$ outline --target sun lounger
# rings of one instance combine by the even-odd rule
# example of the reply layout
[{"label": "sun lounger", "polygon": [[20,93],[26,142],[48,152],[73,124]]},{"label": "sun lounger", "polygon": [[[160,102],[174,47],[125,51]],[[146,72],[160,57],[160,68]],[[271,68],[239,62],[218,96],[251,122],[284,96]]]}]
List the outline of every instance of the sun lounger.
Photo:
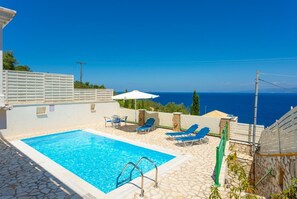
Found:
[{"label": "sun lounger", "polygon": [[136,131],[139,132],[149,132],[153,126],[155,121],[155,119],[153,118],[149,118],[143,126],[136,128]]},{"label": "sun lounger", "polygon": [[181,132],[170,132],[166,133],[167,136],[172,137],[178,137],[189,136],[189,135],[194,133],[194,131],[198,128],[198,124],[195,124],[193,125],[186,130],[187,131]]},{"label": "sun lounger", "polygon": [[178,143],[182,143],[186,146],[187,143],[191,143],[191,147],[192,146],[194,142],[200,142],[206,138],[206,136],[209,132],[210,131],[208,127],[203,127],[205,128],[202,128],[199,132],[195,134],[195,136],[180,137],[175,139]]}]

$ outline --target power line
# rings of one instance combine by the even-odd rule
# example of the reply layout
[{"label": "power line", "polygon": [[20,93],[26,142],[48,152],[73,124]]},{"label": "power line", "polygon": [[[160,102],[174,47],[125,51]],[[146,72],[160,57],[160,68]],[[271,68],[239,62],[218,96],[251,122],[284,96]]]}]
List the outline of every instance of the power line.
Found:
[{"label": "power line", "polygon": [[293,89],[288,88],[280,86],[271,82],[266,81],[262,79],[260,79],[258,80],[263,82],[274,86],[280,88],[287,90],[292,90],[293,92]]},{"label": "power line", "polygon": [[297,75],[292,75],[280,74],[266,73],[262,73],[260,74],[266,75],[275,76],[288,77],[297,77]]},{"label": "power line", "polygon": [[[254,59],[232,59],[210,60],[184,60],[186,61],[178,60],[173,60],[155,61],[146,61],[142,60],[141,62],[132,62],[135,63],[148,63],[152,64],[165,63],[178,63],[176,64],[183,63],[214,63],[231,62],[235,62],[233,63],[242,62],[267,62],[286,61],[297,61],[297,57],[285,57],[281,58],[272,58]],[[90,64],[110,64],[107,62],[93,62]]]}]

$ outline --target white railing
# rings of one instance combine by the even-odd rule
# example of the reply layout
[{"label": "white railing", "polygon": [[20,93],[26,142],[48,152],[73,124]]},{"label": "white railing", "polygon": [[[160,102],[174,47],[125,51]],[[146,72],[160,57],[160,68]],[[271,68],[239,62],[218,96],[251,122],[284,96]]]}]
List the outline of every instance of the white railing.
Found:
[{"label": "white railing", "polygon": [[112,99],[113,93],[113,89],[96,89],[96,101],[107,102],[107,101],[111,101]]},{"label": "white railing", "polygon": [[[245,142],[252,143],[253,133],[253,124],[240,123],[234,122],[230,122],[230,139],[236,140],[237,141],[241,141]],[[264,126],[262,125],[256,125],[256,143],[258,143],[262,132],[264,130]]]},{"label": "white railing", "polygon": [[74,100],[77,101],[95,101],[96,99],[96,92],[95,94],[94,90],[84,89],[75,89],[74,92]]},{"label": "white railing", "polygon": [[44,98],[44,87],[45,89],[44,80],[44,74],[42,73],[33,73],[33,72],[29,74],[25,72],[9,71],[3,71],[3,93],[5,97],[6,102],[18,102],[22,103],[27,101],[36,102],[42,101]]},{"label": "white railing", "polygon": [[113,91],[112,89],[74,89],[74,99],[75,101],[88,102],[96,101],[97,102],[105,102],[112,101]]},{"label": "white railing", "polygon": [[71,101],[73,98],[74,87],[73,84],[74,79],[73,75],[69,75],[51,74],[44,74],[44,85],[45,92],[44,101],[47,102],[64,102]]},{"label": "white railing", "polygon": [[3,93],[5,96],[5,100],[7,104],[23,104],[46,103],[75,102],[105,102],[112,101],[113,91],[112,89],[74,89],[74,79],[73,75],[72,75],[41,73],[20,71],[3,70]]},{"label": "white railing", "polygon": [[296,153],[297,151],[297,107],[295,107],[295,108],[291,110],[283,116],[277,121],[272,125],[264,130],[262,133],[260,140],[260,153],[265,154],[273,154],[292,153]]},{"label": "white railing", "polygon": [[[211,132],[219,134],[219,130],[220,118],[212,118],[200,116],[186,115],[181,114],[181,126],[184,130],[188,128],[192,125],[196,123],[199,125],[199,129],[203,128],[204,127],[209,127]],[[173,120],[172,122],[173,117],[173,113],[169,113],[150,111],[146,111],[146,115],[145,117],[146,119],[150,118],[154,118],[155,120],[155,126],[165,127],[169,127],[169,128],[173,126]],[[128,116],[128,121],[134,121],[135,119],[135,111],[131,109],[124,108],[120,108],[119,111],[119,115],[124,116]],[[138,109],[136,112],[136,121],[138,121]]]},{"label": "white railing", "polygon": [[[199,129],[205,127],[209,127],[212,133],[219,134],[221,118],[209,117],[181,114],[181,126],[184,130],[190,127],[190,126],[196,123],[199,125]],[[230,122],[230,139],[238,141],[250,143],[252,136],[252,124],[247,124],[234,122]],[[152,111],[146,111],[146,119],[151,117],[155,119],[155,125],[163,127],[170,127],[169,128],[173,126],[173,113],[156,112]],[[135,115],[138,122],[138,115],[139,113],[137,109],[135,114],[135,110],[131,109],[123,108],[119,108],[119,115],[128,116],[128,121],[135,121]],[[257,125],[256,141],[257,143],[262,131],[264,130],[264,126],[260,125]]]}]

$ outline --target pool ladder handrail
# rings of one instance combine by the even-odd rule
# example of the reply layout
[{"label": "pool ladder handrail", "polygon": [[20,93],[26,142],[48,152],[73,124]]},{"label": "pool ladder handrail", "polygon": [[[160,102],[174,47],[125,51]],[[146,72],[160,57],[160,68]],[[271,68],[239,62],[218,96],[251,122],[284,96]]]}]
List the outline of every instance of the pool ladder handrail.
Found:
[{"label": "pool ladder handrail", "polygon": [[[144,176],[142,171],[138,166],[143,160],[147,160],[148,161],[154,165],[156,171],[155,174],[155,180],[153,180],[155,183],[154,187],[157,188],[158,186],[157,178],[158,174],[158,169],[156,164],[150,159],[146,157],[141,157],[135,165],[133,162],[128,162],[123,169],[119,175],[118,175],[116,183],[116,187],[118,187],[119,183],[119,179],[121,175],[122,175],[129,165],[132,165],[133,167],[130,173],[129,181],[131,181],[132,177],[132,172],[133,172],[135,168],[140,172],[141,176],[141,192],[140,197],[143,197],[144,195],[144,190],[143,186],[144,180]],[[122,182],[127,180],[128,178],[122,181]]]},{"label": "pool ladder handrail", "polygon": [[[120,175],[121,176],[130,164],[131,165],[133,166],[133,171],[135,168],[140,172],[141,176],[141,192],[140,197],[143,197],[144,195],[144,190],[143,186],[144,182],[144,177],[143,173],[139,167],[132,162],[128,162],[123,169],[119,175],[118,175],[116,183],[116,187],[118,187]],[[130,179],[131,181],[131,177],[130,175]]]},{"label": "pool ladder handrail", "polygon": [[[141,157],[143,158],[140,158],[136,164],[137,167],[143,160],[147,160],[148,161],[152,164],[154,165],[156,171],[155,174],[155,180],[153,180],[155,183],[154,187],[157,188],[158,186],[158,181],[157,183],[158,175],[158,169],[156,163],[154,162],[150,159],[146,157]],[[131,180],[133,169],[134,171],[135,167],[131,170],[130,174],[130,178]]]}]

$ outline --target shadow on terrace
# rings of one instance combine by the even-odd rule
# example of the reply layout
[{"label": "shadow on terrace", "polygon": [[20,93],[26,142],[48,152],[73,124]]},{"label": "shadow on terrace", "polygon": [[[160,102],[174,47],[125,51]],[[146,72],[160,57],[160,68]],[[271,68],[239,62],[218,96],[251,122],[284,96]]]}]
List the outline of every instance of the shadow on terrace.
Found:
[{"label": "shadow on terrace", "polygon": [[82,198],[71,189],[49,173],[13,146],[6,140],[3,137],[0,132],[0,163],[1,167],[0,174],[0,198]]}]

